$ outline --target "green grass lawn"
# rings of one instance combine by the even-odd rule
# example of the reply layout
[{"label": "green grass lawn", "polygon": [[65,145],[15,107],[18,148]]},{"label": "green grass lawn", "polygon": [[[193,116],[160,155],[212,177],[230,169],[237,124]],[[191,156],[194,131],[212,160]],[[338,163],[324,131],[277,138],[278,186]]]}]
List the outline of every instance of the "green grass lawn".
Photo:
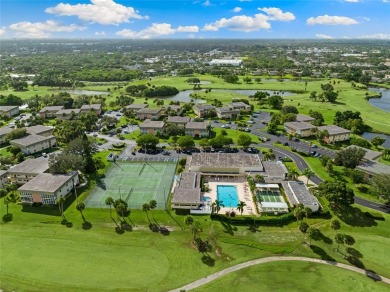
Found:
[{"label": "green grass lawn", "polygon": [[[158,211],[148,212],[151,221],[170,228],[169,236],[151,232],[148,228],[149,222],[145,213],[134,209],[126,220],[134,224],[133,230],[119,234],[115,232],[115,224],[110,218],[110,211],[106,209],[85,209],[83,213],[85,218],[91,225],[90,229],[83,229],[83,221],[73,201],[64,214],[73,227],[62,225],[57,207],[23,207],[16,205],[10,205],[10,211],[14,217],[10,223],[0,223],[0,287],[5,290],[26,291],[87,291],[98,290],[164,291],[181,286],[233,265],[249,260],[278,254],[332,259],[347,263],[342,254],[336,251],[336,246],[332,241],[335,232],[329,228],[329,221],[322,218],[313,218],[308,220],[309,224],[318,227],[323,235],[319,240],[311,242],[315,249],[310,249],[303,243],[303,236],[298,230],[296,222],[277,227],[259,227],[258,232],[251,232],[247,226],[234,226],[216,221],[211,221],[208,216],[195,217],[203,226],[202,239],[208,238],[214,247],[213,251],[209,253],[213,261],[209,262],[202,262],[202,254],[195,250],[191,243],[192,235],[184,223],[184,216]],[[386,254],[390,240],[390,215],[384,214],[382,218],[362,220],[361,214],[357,219],[343,218],[341,231],[353,235],[357,242],[354,247],[361,255],[360,259],[367,268],[389,277],[390,257]],[[275,268],[273,278],[287,279],[307,276],[307,270],[302,268],[293,272],[294,277],[288,275],[293,269],[282,270]],[[365,278],[354,275],[354,280],[348,276],[345,285],[367,285]],[[329,273],[319,271],[326,282],[332,279]],[[2,199],[0,205],[0,214],[5,215],[5,207]],[[345,247],[340,247],[341,252],[345,253]],[[83,199],[86,194],[81,194],[79,198]]]},{"label": "green grass lawn", "polygon": [[293,262],[273,262],[250,267],[238,271],[220,278],[210,283],[191,291],[294,291],[359,291],[363,292],[368,291],[388,291],[389,286],[383,283],[378,283],[363,275],[354,272],[341,269],[340,268],[313,263]]}]

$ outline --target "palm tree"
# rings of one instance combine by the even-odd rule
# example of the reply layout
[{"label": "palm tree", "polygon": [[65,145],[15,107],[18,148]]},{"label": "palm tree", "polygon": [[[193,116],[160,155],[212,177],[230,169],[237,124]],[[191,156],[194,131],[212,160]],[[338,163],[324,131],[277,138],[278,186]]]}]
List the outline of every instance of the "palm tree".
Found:
[{"label": "palm tree", "polygon": [[292,180],[296,180],[299,175],[299,173],[296,169],[292,169],[291,171],[290,169],[289,175]]},{"label": "palm tree", "polygon": [[9,204],[12,203],[12,200],[8,195],[4,197],[4,204],[6,205],[7,209],[7,215],[9,212]]},{"label": "palm tree", "polygon": [[185,224],[188,225],[192,225],[194,221],[193,217],[189,215],[187,216],[186,216],[185,220]]},{"label": "palm tree", "polygon": [[111,208],[114,203],[114,201],[112,197],[107,197],[105,200],[105,204],[109,206],[110,208],[110,217],[112,217],[112,208]]},{"label": "palm tree", "polygon": [[147,218],[150,223],[150,220],[148,216],[148,212],[150,209],[150,204],[146,203],[145,203],[142,205],[142,209],[145,213],[146,211]]},{"label": "palm tree", "polygon": [[[155,201],[154,199],[150,201],[149,204],[150,210],[152,210],[156,208],[157,207],[157,203],[156,200]],[[153,217],[154,219],[154,216]]]},{"label": "palm tree", "polygon": [[239,203],[237,205],[237,210],[241,213],[241,217],[244,210],[244,208],[247,204],[243,201],[239,201]]},{"label": "palm tree", "polygon": [[297,221],[302,219],[304,215],[304,208],[303,204],[298,204],[294,210],[293,215],[294,213],[294,217],[296,217]]},{"label": "palm tree", "polygon": [[63,205],[65,201],[65,198],[62,196],[60,196],[60,197],[56,199],[56,203],[59,207],[59,210],[63,219],[65,219],[64,214]]},{"label": "palm tree", "polygon": [[314,176],[315,174],[310,168],[306,168],[303,172],[303,176],[304,174],[307,178],[307,183],[305,184],[308,184],[310,178]]},{"label": "palm tree", "polygon": [[305,217],[308,218],[311,216],[313,211],[309,207],[305,207],[303,210]]},{"label": "palm tree", "polygon": [[80,213],[82,217],[82,218],[85,222],[85,219],[82,212],[85,208],[85,203],[81,202],[79,203],[77,203],[76,208]]},{"label": "palm tree", "polygon": [[215,200],[212,204],[213,209],[215,209],[217,214],[218,214],[221,208],[221,206],[224,207],[223,202],[218,200]]}]

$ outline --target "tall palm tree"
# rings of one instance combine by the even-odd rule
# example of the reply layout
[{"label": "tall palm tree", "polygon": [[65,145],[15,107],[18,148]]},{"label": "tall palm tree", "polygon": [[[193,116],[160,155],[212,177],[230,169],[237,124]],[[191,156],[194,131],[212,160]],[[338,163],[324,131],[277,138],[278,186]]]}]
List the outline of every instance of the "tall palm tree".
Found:
[{"label": "tall palm tree", "polygon": [[305,184],[308,184],[310,178],[314,176],[315,174],[310,168],[306,168],[303,172],[303,176],[304,174],[307,178],[307,183]]},{"label": "tall palm tree", "polygon": [[[156,199],[155,201],[154,199],[150,201],[149,204],[150,210],[154,210],[157,206],[157,204]],[[152,213],[153,217],[154,219],[154,216]]]},{"label": "tall palm tree", "polygon": [[7,214],[6,212],[7,215],[9,212],[9,205],[11,202],[11,198],[9,196],[5,196],[4,199],[4,203],[6,206],[7,212],[6,210]]},{"label": "tall palm tree", "polygon": [[59,207],[59,210],[63,219],[65,219],[64,214],[63,203],[64,205],[65,199],[63,196],[60,196],[60,197],[56,199],[56,203]]},{"label": "tall palm tree", "polygon": [[142,209],[145,213],[146,211],[147,218],[150,223],[150,220],[148,216],[148,212],[150,209],[150,205],[147,203],[145,203],[142,205]]},{"label": "tall palm tree", "polygon": [[114,201],[112,197],[107,197],[105,200],[105,204],[109,206],[110,208],[110,217],[112,217],[112,208],[111,208],[114,203]]},{"label": "tall palm tree", "polygon": [[247,204],[243,201],[239,201],[239,203],[237,205],[237,210],[241,213],[241,217],[244,210],[244,208]]},{"label": "tall palm tree", "polygon": [[85,203],[81,202],[79,203],[77,203],[76,208],[80,213],[81,215],[83,220],[85,221],[84,214],[83,216],[83,211],[85,208]]},{"label": "tall palm tree", "polygon": [[215,200],[212,204],[213,209],[215,209],[217,214],[218,214],[221,208],[221,206],[224,207],[223,202],[218,200]]}]

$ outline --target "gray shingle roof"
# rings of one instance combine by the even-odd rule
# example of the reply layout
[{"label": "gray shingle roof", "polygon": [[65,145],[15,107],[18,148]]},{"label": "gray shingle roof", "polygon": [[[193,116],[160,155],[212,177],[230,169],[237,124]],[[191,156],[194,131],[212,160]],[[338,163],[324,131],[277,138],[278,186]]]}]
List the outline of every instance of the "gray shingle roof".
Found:
[{"label": "gray shingle roof", "polygon": [[28,135],[28,136],[18,139],[11,140],[10,143],[12,144],[16,144],[23,147],[27,147],[41,142],[49,140],[56,137],[52,136],[46,136],[48,137],[37,135]]},{"label": "gray shingle roof", "polygon": [[41,133],[46,132],[54,129],[52,128],[54,127],[50,127],[41,125],[33,125],[35,126],[27,127],[26,130],[28,134],[34,134],[39,135]]},{"label": "gray shingle roof", "polygon": [[226,153],[193,153],[191,161],[191,166],[196,166],[203,167],[201,166],[217,167],[215,168],[222,167],[234,168],[237,167],[259,167],[263,168],[260,158],[257,154],[248,154]]},{"label": "gray shingle roof", "polygon": [[1,128],[0,129],[0,136],[6,135],[6,134],[10,133],[13,129],[6,126]]},{"label": "gray shingle roof", "polygon": [[289,128],[303,130],[309,130],[313,128],[317,128],[315,126],[309,123],[303,122],[287,122],[283,125]]},{"label": "gray shingle roof", "polygon": [[64,106],[48,106],[43,108],[38,112],[42,113],[46,111],[58,111],[64,108]]},{"label": "gray shingle roof", "polygon": [[319,203],[317,199],[308,189],[303,182],[290,181],[289,180],[288,185],[298,202],[298,203],[306,205],[319,205]]},{"label": "gray shingle roof", "polygon": [[186,129],[201,130],[206,130],[208,125],[209,125],[209,122],[205,121],[203,122],[191,122],[187,123],[186,128]]},{"label": "gray shingle roof", "polygon": [[72,179],[73,175],[55,175],[47,173],[43,173],[38,175],[22,186],[17,190],[20,191],[29,191],[48,192],[52,193],[56,191],[62,187],[65,183]]},{"label": "gray shingle roof", "polygon": [[389,166],[385,164],[370,160],[366,161],[362,161],[356,168],[358,170],[368,173],[372,175],[381,174],[390,174],[390,166]]},{"label": "gray shingle roof", "polygon": [[25,173],[36,174],[45,172],[49,169],[48,158],[39,158],[35,159],[28,159],[24,161],[19,164],[14,166],[7,171],[10,173]]},{"label": "gray shingle roof", "polygon": [[138,127],[143,128],[158,128],[160,129],[164,127],[164,122],[162,121],[153,121],[149,119],[147,119]]},{"label": "gray shingle roof", "polygon": [[186,123],[190,122],[190,117],[173,116],[169,116],[167,120],[168,123]]},{"label": "gray shingle roof", "polygon": [[297,122],[310,122],[315,120],[315,118],[308,116],[300,114],[297,114],[296,119]]},{"label": "gray shingle roof", "polygon": [[346,134],[351,133],[351,131],[337,126],[335,125],[331,125],[329,126],[324,126],[318,127],[319,132],[320,131],[324,131],[326,130],[328,131],[330,136],[337,135]]}]

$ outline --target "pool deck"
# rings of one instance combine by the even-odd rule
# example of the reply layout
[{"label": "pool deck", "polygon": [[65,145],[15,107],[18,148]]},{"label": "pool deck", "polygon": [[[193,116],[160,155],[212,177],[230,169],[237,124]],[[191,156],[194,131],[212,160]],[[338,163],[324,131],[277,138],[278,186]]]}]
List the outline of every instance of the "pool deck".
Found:
[{"label": "pool deck", "polygon": [[[255,205],[252,199],[252,195],[247,182],[233,182],[225,181],[227,182],[221,181],[209,181],[208,184],[209,188],[209,192],[204,192],[204,196],[210,197],[213,203],[217,198],[217,185],[223,185],[236,186],[237,190],[238,197],[238,201],[245,201],[246,205],[242,214],[245,215],[257,215]],[[221,207],[219,213],[224,214],[225,212],[233,210],[239,217],[240,213],[235,205],[231,207],[229,206],[227,207]]]}]

